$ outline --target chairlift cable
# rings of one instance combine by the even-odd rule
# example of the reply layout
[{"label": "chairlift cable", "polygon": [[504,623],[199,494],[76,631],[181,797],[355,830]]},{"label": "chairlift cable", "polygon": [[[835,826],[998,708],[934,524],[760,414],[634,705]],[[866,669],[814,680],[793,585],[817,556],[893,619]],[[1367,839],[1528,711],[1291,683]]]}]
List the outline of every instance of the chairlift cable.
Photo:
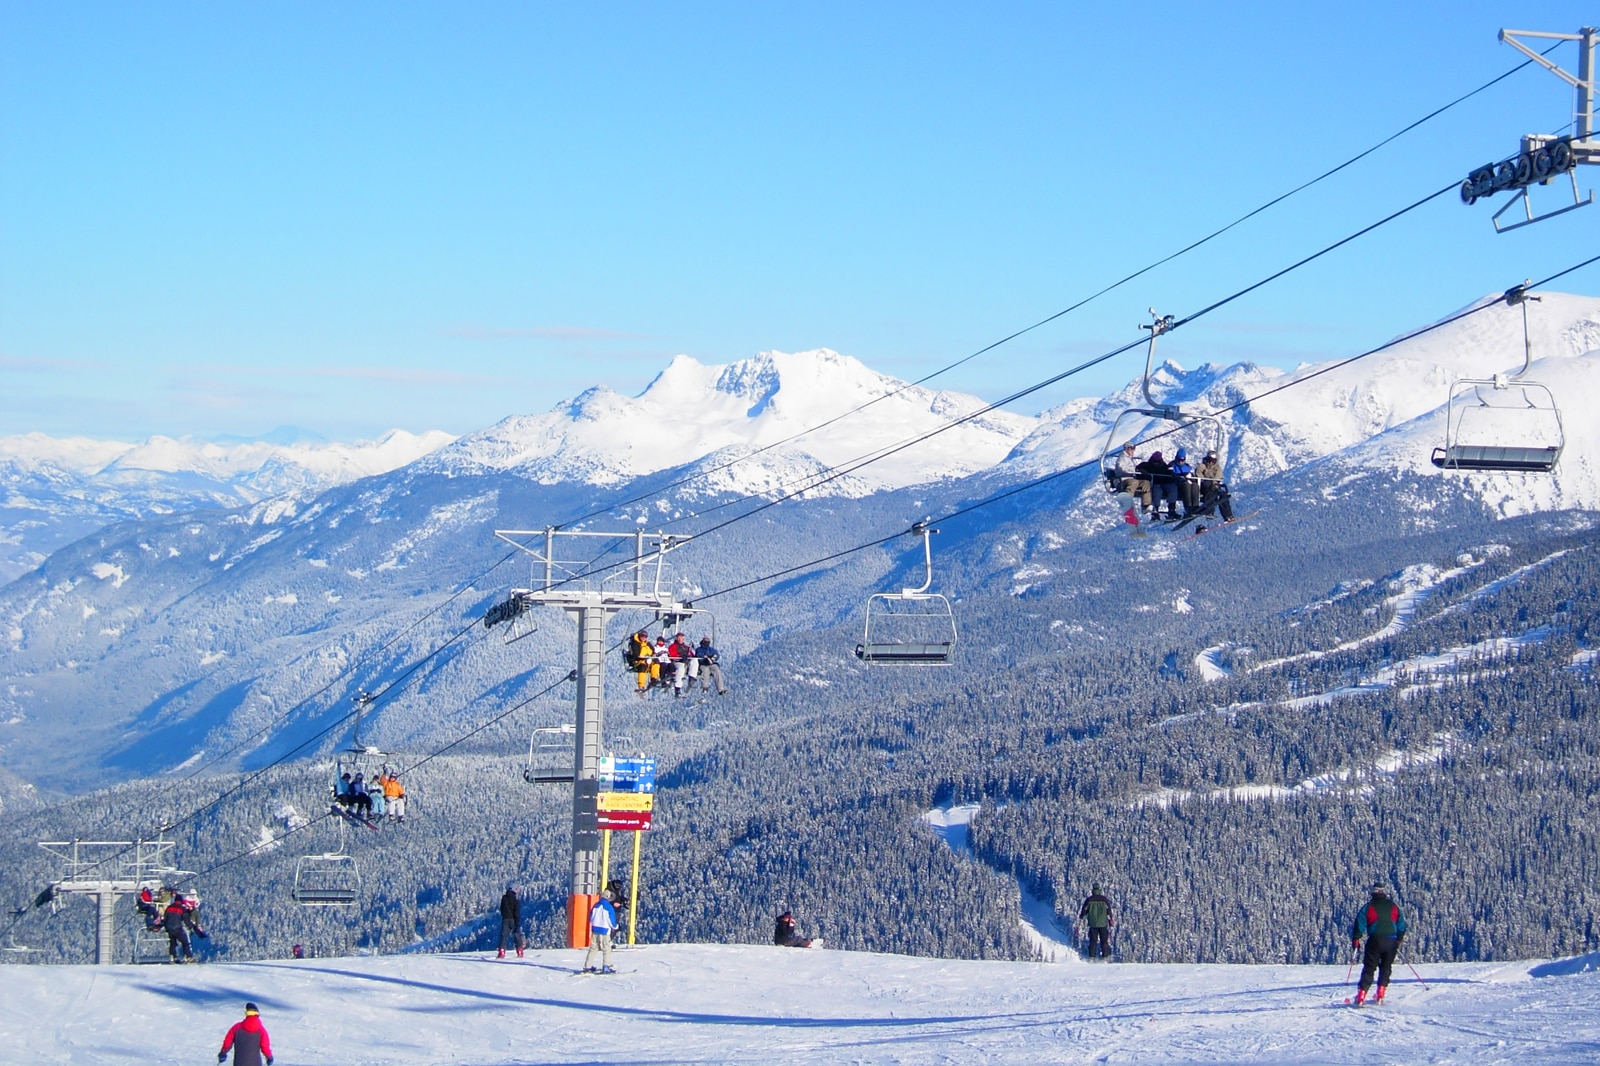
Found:
[{"label": "chairlift cable", "polygon": [[[1251,396],[1211,413],[1215,416],[1230,412],[1426,334],[1474,315],[1504,302],[1502,298],[1468,309],[1285,383]],[[886,544],[912,532],[909,527],[883,537],[699,596],[698,600],[710,599],[841,559],[853,554]],[[1018,485],[971,504],[946,512],[935,520],[942,522],[953,520],[1059,479],[1098,466],[1099,458],[1093,458]],[[1529,285],[1528,289],[1541,288],[1579,270],[1600,262],[1599,254],[1550,275]],[[1138,443],[1148,443],[1166,436],[1184,427],[1180,426],[1143,439]]]},{"label": "chairlift cable", "polygon": [[[1331,168],[1252,209],[1202,237],[1130,273],[1037,322],[1019,329],[941,368],[831,418],[720,464],[658,486],[643,494],[591,511],[556,528],[564,528],[648,499],[658,494],[732,467],[827,427],[943,375],[987,353],[1071,313],[1134,280],[1199,248],[1258,215],[1337,174],[1412,131],[1533,64],[1535,60],[1527,59],[1497,76],[1441,106]],[[1540,54],[1548,55],[1566,42],[1558,41]]]},{"label": "chairlift cable", "polygon": [[[495,717],[477,726],[396,773],[408,774],[524,708],[531,703],[548,695],[560,686],[573,680],[573,675],[569,673],[543,690],[526,698]],[[220,861],[207,868],[175,881],[174,886],[202,878],[228,865],[261,852],[263,846],[259,843],[252,847]],[[334,811],[328,810],[299,826],[293,827],[274,839],[274,843],[334,816]]]},{"label": "chairlift cable", "polygon": [[[804,484],[763,502],[753,508],[690,535],[698,539],[714,533],[957,427],[1145,344],[1146,338],[1133,340],[973,411],[936,428],[828,468],[823,472],[826,476],[809,475]],[[1458,184],[1453,180],[1449,184],[1324,247],[1269,275],[1172,323],[1167,332],[1194,321],[1390,223],[1456,189]],[[591,578],[632,564],[632,560],[624,560],[583,574],[566,577],[552,583],[550,588],[557,588],[582,578]],[[707,510],[712,510],[757,498],[748,496]]]},{"label": "chairlift cable", "polygon": [[[1022,389],[929,431],[831,468],[831,474],[807,482],[801,487],[766,501],[749,510],[694,534],[703,537],[865,467],[1073,376],[1145,344],[1144,338],[1127,343]],[[1453,181],[1447,185],[1240,290],[1172,323],[1167,332],[1194,321],[1314,261],[1456,189],[1458,184]]]}]

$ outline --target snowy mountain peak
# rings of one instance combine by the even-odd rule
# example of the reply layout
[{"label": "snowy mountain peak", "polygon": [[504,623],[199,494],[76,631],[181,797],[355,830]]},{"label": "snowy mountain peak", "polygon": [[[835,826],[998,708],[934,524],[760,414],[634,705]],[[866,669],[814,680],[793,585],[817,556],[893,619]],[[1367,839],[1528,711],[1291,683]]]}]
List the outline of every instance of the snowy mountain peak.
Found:
[{"label": "snowy mountain peak", "polygon": [[[546,484],[574,479],[604,486],[711,458],[715,467],[760,450],[761,454],[722,471],[707,487],[715,491],[775,493],[803,477],[925,433],[984,406],[977,397],[922,388],[876,372],[855,359],[825,348],[796,353],[769,351],[725,365],[706,365],[686,355],[676,356],[637,397],[626,397],[604,387],[594,388],[542,415],[515,416],[460,440],[427,460],[421,468],[456,475],[508,470]],[[852,495],[967,474],[993,466],[1036,425],[1034,418],[990,411],[916,449],[863,469],[860,475],[830,483],[823,492]],[[813,435],[804,432],[871,402],[875,409]]]}]

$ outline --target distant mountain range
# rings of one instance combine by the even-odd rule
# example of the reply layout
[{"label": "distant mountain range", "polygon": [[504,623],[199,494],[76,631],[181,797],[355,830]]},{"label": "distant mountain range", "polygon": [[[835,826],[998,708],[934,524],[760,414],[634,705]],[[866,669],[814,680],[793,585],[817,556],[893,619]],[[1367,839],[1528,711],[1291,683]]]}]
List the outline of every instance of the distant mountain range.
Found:
[{"label": "distant mountain range", "polygon": [[275,433],[265,440],[219,442],[158,436],[136,443],[81,438],[54,438],[38,433],[0,437],[0,584],[34,568],[54,550],[112,522],[203,508],[231,508],[286,494],[306,494],[401,467],[452,441],[454,436],[437,430],[416,434],[394,429],[379,439],[346,444],[308,441]]},{"label": "distant mountain range", "polygon": [[[587,528],[662,528],[690,534],[787,492],[811,491],[683,549],[677,581],[690,598],[859,544],[1024,481],[1099,457],[1118,412],[1143,403],[1137,382],[1109,397],[1074,401],[1036,417],[991,411],[821,486],[816,476],[982,410],[978,398],[906,385],[831,351],[765,354],[721,367],[679,357],[636,398],[597,387],[543,415],[518,416],[468,436],[394,434],[366,447],[242,444],[228,447],[155,439],[140,447],[28,437],[5,442],[6,525],[15,549],[49,555],[0,592],[0,765],[48,788],[161,772],[261,733],[235,757],[250,766],[275,756],[345,710],[344,696],[385,683],[522,579],[490,532],[497,526],[539,528],[598,512]],[[1550,293],[1532,311],[1535,372],[1566,404],[1567,453],[1555,478],[1441,475],[1428,464],[1429,450],[1443,440],[1443,404],[1452,379],[1515,370],[1522,360],[1521,314],[1498,306],[1336,370],[1308,364],[1290,372],[1248,364],[1181,369],[1182,332],[1163,338],[1152,387],[1158,401],[1239,407],[1222,418],[1235,491],[1307,514],[1337,513],[1352,531],[1381,515],[1401,515],[1419,529],[1455,508],[1488,515],[1600,506],[1600,425],[1584,402],[1600,395],[1600,299]],[[1117,525],[1097,473],[1091,469],[972,517],[939,544],[941,580],[967,588],[1044,589],[1028,560],[1069,543],[1105,556]],[[569,665],[570,631],[556,622],[514,648],[443,656],[420,687],[395,697],[374,728],[386,743],[420,743],[443,728],[437,707],[492,708]],[[867,591],[908,558],[878,549],[718,600],[717,638],[731,662],[776,638],[848,622]],[[448,610],[418,622],[448,595],[461,593]],[[301,708],[303,697],[331,682],[330,694]],[[1302,378],[1305,384],[1243,402]]]}]

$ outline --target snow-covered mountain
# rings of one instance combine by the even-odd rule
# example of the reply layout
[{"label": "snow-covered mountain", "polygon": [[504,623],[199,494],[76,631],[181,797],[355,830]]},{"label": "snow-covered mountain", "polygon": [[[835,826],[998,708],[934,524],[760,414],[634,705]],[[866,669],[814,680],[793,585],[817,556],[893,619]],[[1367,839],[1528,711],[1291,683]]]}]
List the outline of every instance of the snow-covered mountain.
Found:
[{"label": "snow-covered mountain", "polygon": [[[1161,350],[1172,356],[1151,374],[1155,400],[1217,411],[1274,388],[1282,390],[1223,415],[1231,480],[1254,482],[1313,461],[1337,456],[1337,465],[1388,473],[1433,474],[1429,456],[1443,442],[1447,395],[1454,380],[1517,372],[1523,363],[1522,312],[1500,304],[1404,341],[1350,365],[1306,364],[1290,371],[1244,363],[1225,367],[1212,363],[1187,372],[1174,360],[1182,354],[1182,332],[1161,340]],[[1527,379],[1547,384],[1565,409],[1566,450],[1556,477],[1476,476],[1457,480],[1506,514],[1561,507],[1600,507],[1600,423],[1581,400],[1600,396],[1600,298],[1546,292],[1529,310],[1529,336],[1535,361]],[[1004,465],[1034,476],[1099,457],[1118,414],[1129,408],[1146,406],[1137,381],[1107,398],[1075,400],[1041,415],[1040,427],[1017,446]],[[1554,421],[1539,412],[1500,411],[1474,417],[1471,425],[1490,436],[1479,443],[1553,444]],[[1140,416],[1123,421],[1118,437],[1138,440],[1167,428]],[[1193,431],[1167,439],[1166,448],[1208,442],[1203,431]],[[1522,393],[1512,388],[1497,403],[1517,408]]]},{"label": "snow-covered mountain", "polygon": [[[573,481],[611,487],[642,476],[698,463],[707,473],[694,484],[691,494],[782,492],[811,474],[888,448],[981,409],[985,402],[975,397],[914,386],[871,370],[854,358],[822,349],[791,354],[772,351],[729,364],[708,366],[681,354],[637,397],[626,397],[600,385],[544,414],[511,417],[486,430],[463,437],[419,464],[419,470],[457,476],[508,471],[545,485]],[[993,410],[933,439],[818,488],[819,495],[852,496],[975,473],[995,465],[1036,426],[1036,419]],[[868,403],[871,408],[820,431],[789,439]],[[762,454],[728,465],[730,461],[763,449]]]},{"label": "snow-covered mountain", "polygon": [[[38,570],[0,589],[0,762],[39,784],[63,788],[97,765],[126,776],[155,772],[239,740],[472,578],[488,572],[478,590],[390,649],[350,684],[372,686],[481,610],[514,576],[490,532],[496,527],[537,528],[612,507],[611,524],[702,532],[696,511],[740,494],[791,492],[822,467],[885,449],[982,407],[975,398],[908,387],[831,351],[765,355],[717,368],[679,357],[637,398],[598,387],[549,413],[509,419],[396,469],[351,484],[201,511],[152,484],[148,513],[55,550]],[[1252,506],[1311,508],[1355,496],[1368,514],[1412,515],[1447,506],[1509,514],[1552,507],[1600,507],[1600,423],[1584,414],[1600,388],[1600,299],[1547,293],[1532,309],[1534,353],[1567,409],[1568,452],[1556,478],[1445,475],[1426,460],[1443,435],[1441,409],[1451,379],[1520,365],[1521,316],[1498,306],[1344,367],[1280,370],[1247,364],[1185,370],[1168,361],[1154,375],[1158,397],[1223,407],[1297,379],[1305,382],[1227,415],[1231,481]],[[793,503],[699,540],[682,558],[700,591],[730,586],[904,529],[907,523],[1100,454],[1117,413],[1139,401],[1137,383],[1109,397],[1073,401],[1037,419],[991,411]],[[1097,477],[1091,472],[970,517],[941,541],[941,572],[976,585],[1035,550],[989,530],[1013,521],[1054,544],[1103,538],[1114,518]],[[779,635],[842,621],[898,557],[891,552],[856,555],[836,569],[719,600],[718,642],[732,659]],[[553,626],[507,653],[449,663],[432,682],[467,703],[496,704],[500,684],[532,663],[565,661],[566,635]],[[75,444],[93,477],[193,477],[207,487],[249,465],[220,454],[180,464],[165,443],[136,454]],[[397,696],[383,722],[401,740],[417,740],[438,727],[428,693]],[[20,516],[59,537],[65,519],[39,507]],[[872,408],[789,442],[786,438],[877,398]],[[1181,331],[1163,339],[1162,355],[1181,356]],[[57,499],[95,502],[92,495],[60,488]],[[270,737],[248,759],[275,754]],[[38,459],[28,475],[49,481]],[[76,478],[67,456],[54,468]],[[645,494],[648,507],[618,505]],[[771,445],[748,462],[726,463]]]},{"label": "snow-covered mountain", "polygon": [[0,437],[0,585],[33,568],[57,548],[114,521],[205,507],[231,508],[290,493],[303,495],[405,466],[455,438],[438,430],[416,434],[396,429],[375,440],[340,443],[265,440],[222,442],[155,436],[137,443],[75,437],[54,438],[38,432]]}]

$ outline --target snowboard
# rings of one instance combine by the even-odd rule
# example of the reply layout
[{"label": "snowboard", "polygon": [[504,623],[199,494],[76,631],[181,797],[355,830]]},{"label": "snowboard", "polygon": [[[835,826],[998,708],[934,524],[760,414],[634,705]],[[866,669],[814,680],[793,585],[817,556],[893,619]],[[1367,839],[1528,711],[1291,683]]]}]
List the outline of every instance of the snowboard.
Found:
[{"label": "snowboard", "polygon": [[356,825],[363,826],[373,831],[381,831],[380,825],[363,817],[353,811],[334,803],[330,805],[330,811]]}]

